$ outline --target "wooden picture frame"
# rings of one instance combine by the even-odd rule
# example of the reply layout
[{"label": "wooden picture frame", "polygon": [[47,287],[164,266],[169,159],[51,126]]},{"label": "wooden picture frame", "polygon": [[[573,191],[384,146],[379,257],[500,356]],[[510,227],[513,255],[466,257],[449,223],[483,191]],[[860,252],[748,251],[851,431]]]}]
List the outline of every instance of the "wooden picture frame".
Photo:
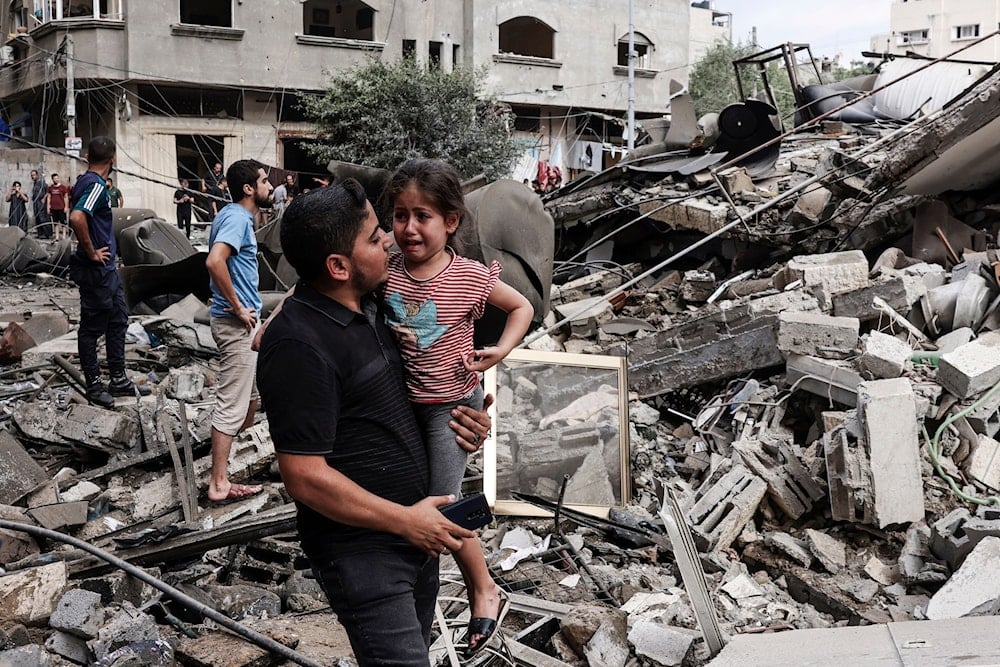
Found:
[{"label": "wooden picture frame", "polygon": [[513,491],[557,501],[564,474],[569,476],[564,501],[566,507],[606,518],[611,507],[620,507],[630,499],[629,444],[627,365],[625,357],[548,352],[517,349],[484,375],[485,389],[497,399],[490,410],[494,432],[484,445],[484,492],[495,513],[525,516],[548,516],[552,513],[511,497]]}]

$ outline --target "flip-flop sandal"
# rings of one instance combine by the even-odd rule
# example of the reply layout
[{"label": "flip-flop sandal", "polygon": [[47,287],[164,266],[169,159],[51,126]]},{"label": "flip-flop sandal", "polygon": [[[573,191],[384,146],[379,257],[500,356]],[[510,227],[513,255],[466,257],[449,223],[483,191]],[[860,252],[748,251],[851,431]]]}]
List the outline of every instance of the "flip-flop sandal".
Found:
[{"label": "flip-flop sandal", "polygon": [[481,617],[474,617],[469,620],[466,637],[476,634],[483,635],[476,644],[469,643],[463,653],[463,657],[467,659],[473,657],[482,651],[491,642],[498,632],[510,606],[510,600],[506,592],[501,589],[499,593],[500,601],[497,618]]}]

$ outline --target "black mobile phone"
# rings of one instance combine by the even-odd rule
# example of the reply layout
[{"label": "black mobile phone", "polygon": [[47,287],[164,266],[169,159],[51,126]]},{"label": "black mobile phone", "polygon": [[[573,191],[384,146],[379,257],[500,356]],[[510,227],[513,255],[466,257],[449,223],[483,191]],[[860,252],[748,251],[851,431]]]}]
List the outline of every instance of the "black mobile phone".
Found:
[{"label": "black mobile phone", "polygon": [[476,493],[444,506],[439,509],[449,520],[466,529],[473,530],[483,527],[494,520],[484,493]]}]

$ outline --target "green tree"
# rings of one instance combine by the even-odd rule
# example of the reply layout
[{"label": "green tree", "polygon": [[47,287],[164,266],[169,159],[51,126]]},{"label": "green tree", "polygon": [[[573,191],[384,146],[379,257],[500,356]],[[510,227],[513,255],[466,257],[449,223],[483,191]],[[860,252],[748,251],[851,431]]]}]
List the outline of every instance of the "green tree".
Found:
[{"label": "green tree", "polygon": [[303,99],[304,113],[320,128],[320,138],[306,147],[320,162],[333,159],[392,170],[406,159],[414,157],[440,158],[452,163],[462,176],[468,178],[483,173],[490,179],[507,176],[519,152],[511,134],[512,116],[509,108],[489,98],[485,90],[485,70],[473,70],[457,67],[449,74],[438,68],[426,68],[409,58],[392,63],[374,60],[331,76],[329,87],[321,94]]}]

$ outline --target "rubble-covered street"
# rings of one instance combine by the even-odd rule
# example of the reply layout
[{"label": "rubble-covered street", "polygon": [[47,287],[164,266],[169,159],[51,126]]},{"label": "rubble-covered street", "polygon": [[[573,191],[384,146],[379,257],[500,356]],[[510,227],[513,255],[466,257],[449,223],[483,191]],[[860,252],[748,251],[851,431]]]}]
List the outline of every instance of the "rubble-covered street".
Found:
[{"label": "rubble-covered street", "polygon": [[[544,324],[527,337],[531,350],[626,358],[628,431],[608,438],[615,399],[605,384],[517,381],[532,406],[554,406],[513,421],[514,389],[500,383],[497,431],[514,422],[532,474],[516,479],[508,460],[490,465],[482,452],[471,459],[464,489],[488,487],[490,470],[536,510],[555,510],[556,517],[498,514],[481,535],[493,576],[513,599],[501,639],[475,663],[559,666],[810,664],[994,664],[1000,602],[1000,288],[995,162],[1000,75],[994,71],[933,112],[912,120],[852,125],[831,118],[779,141],[763,160],[757,150],[780,134],[772,127],[755,146],[732,143],[721,155],[667,135],[662,146],[543,196],[555,237],[554,273]],[[294,506],[279,477],[265,413],[235,441],[229,471],[233,481],[263,483],[266,492],[225,505],[208,502],[209,434],[218,362],[204,300],[204,229],[188,244],[173,224],[134,209],[119,220],[126,289],[132,312],[126,351],[129,374],[151,395],[118,398],[111,410],[86,403],[77,367],[78,292],[64,275],[65,246],[3,233],[0,296],[0,665],[189,665],[223,667],[353,664],[349,645],[297,544]],[[452,665],[470,612],[455,563],[445,557],[432,660]],[[269,306],[294,278],[278,253],[265,262]],[[264,252],[279,252],[273,232],[263,229],[259,239]],[[629,496],[615,495],[619,476]],[[621,462],[609,447],[625,447]]]}]

